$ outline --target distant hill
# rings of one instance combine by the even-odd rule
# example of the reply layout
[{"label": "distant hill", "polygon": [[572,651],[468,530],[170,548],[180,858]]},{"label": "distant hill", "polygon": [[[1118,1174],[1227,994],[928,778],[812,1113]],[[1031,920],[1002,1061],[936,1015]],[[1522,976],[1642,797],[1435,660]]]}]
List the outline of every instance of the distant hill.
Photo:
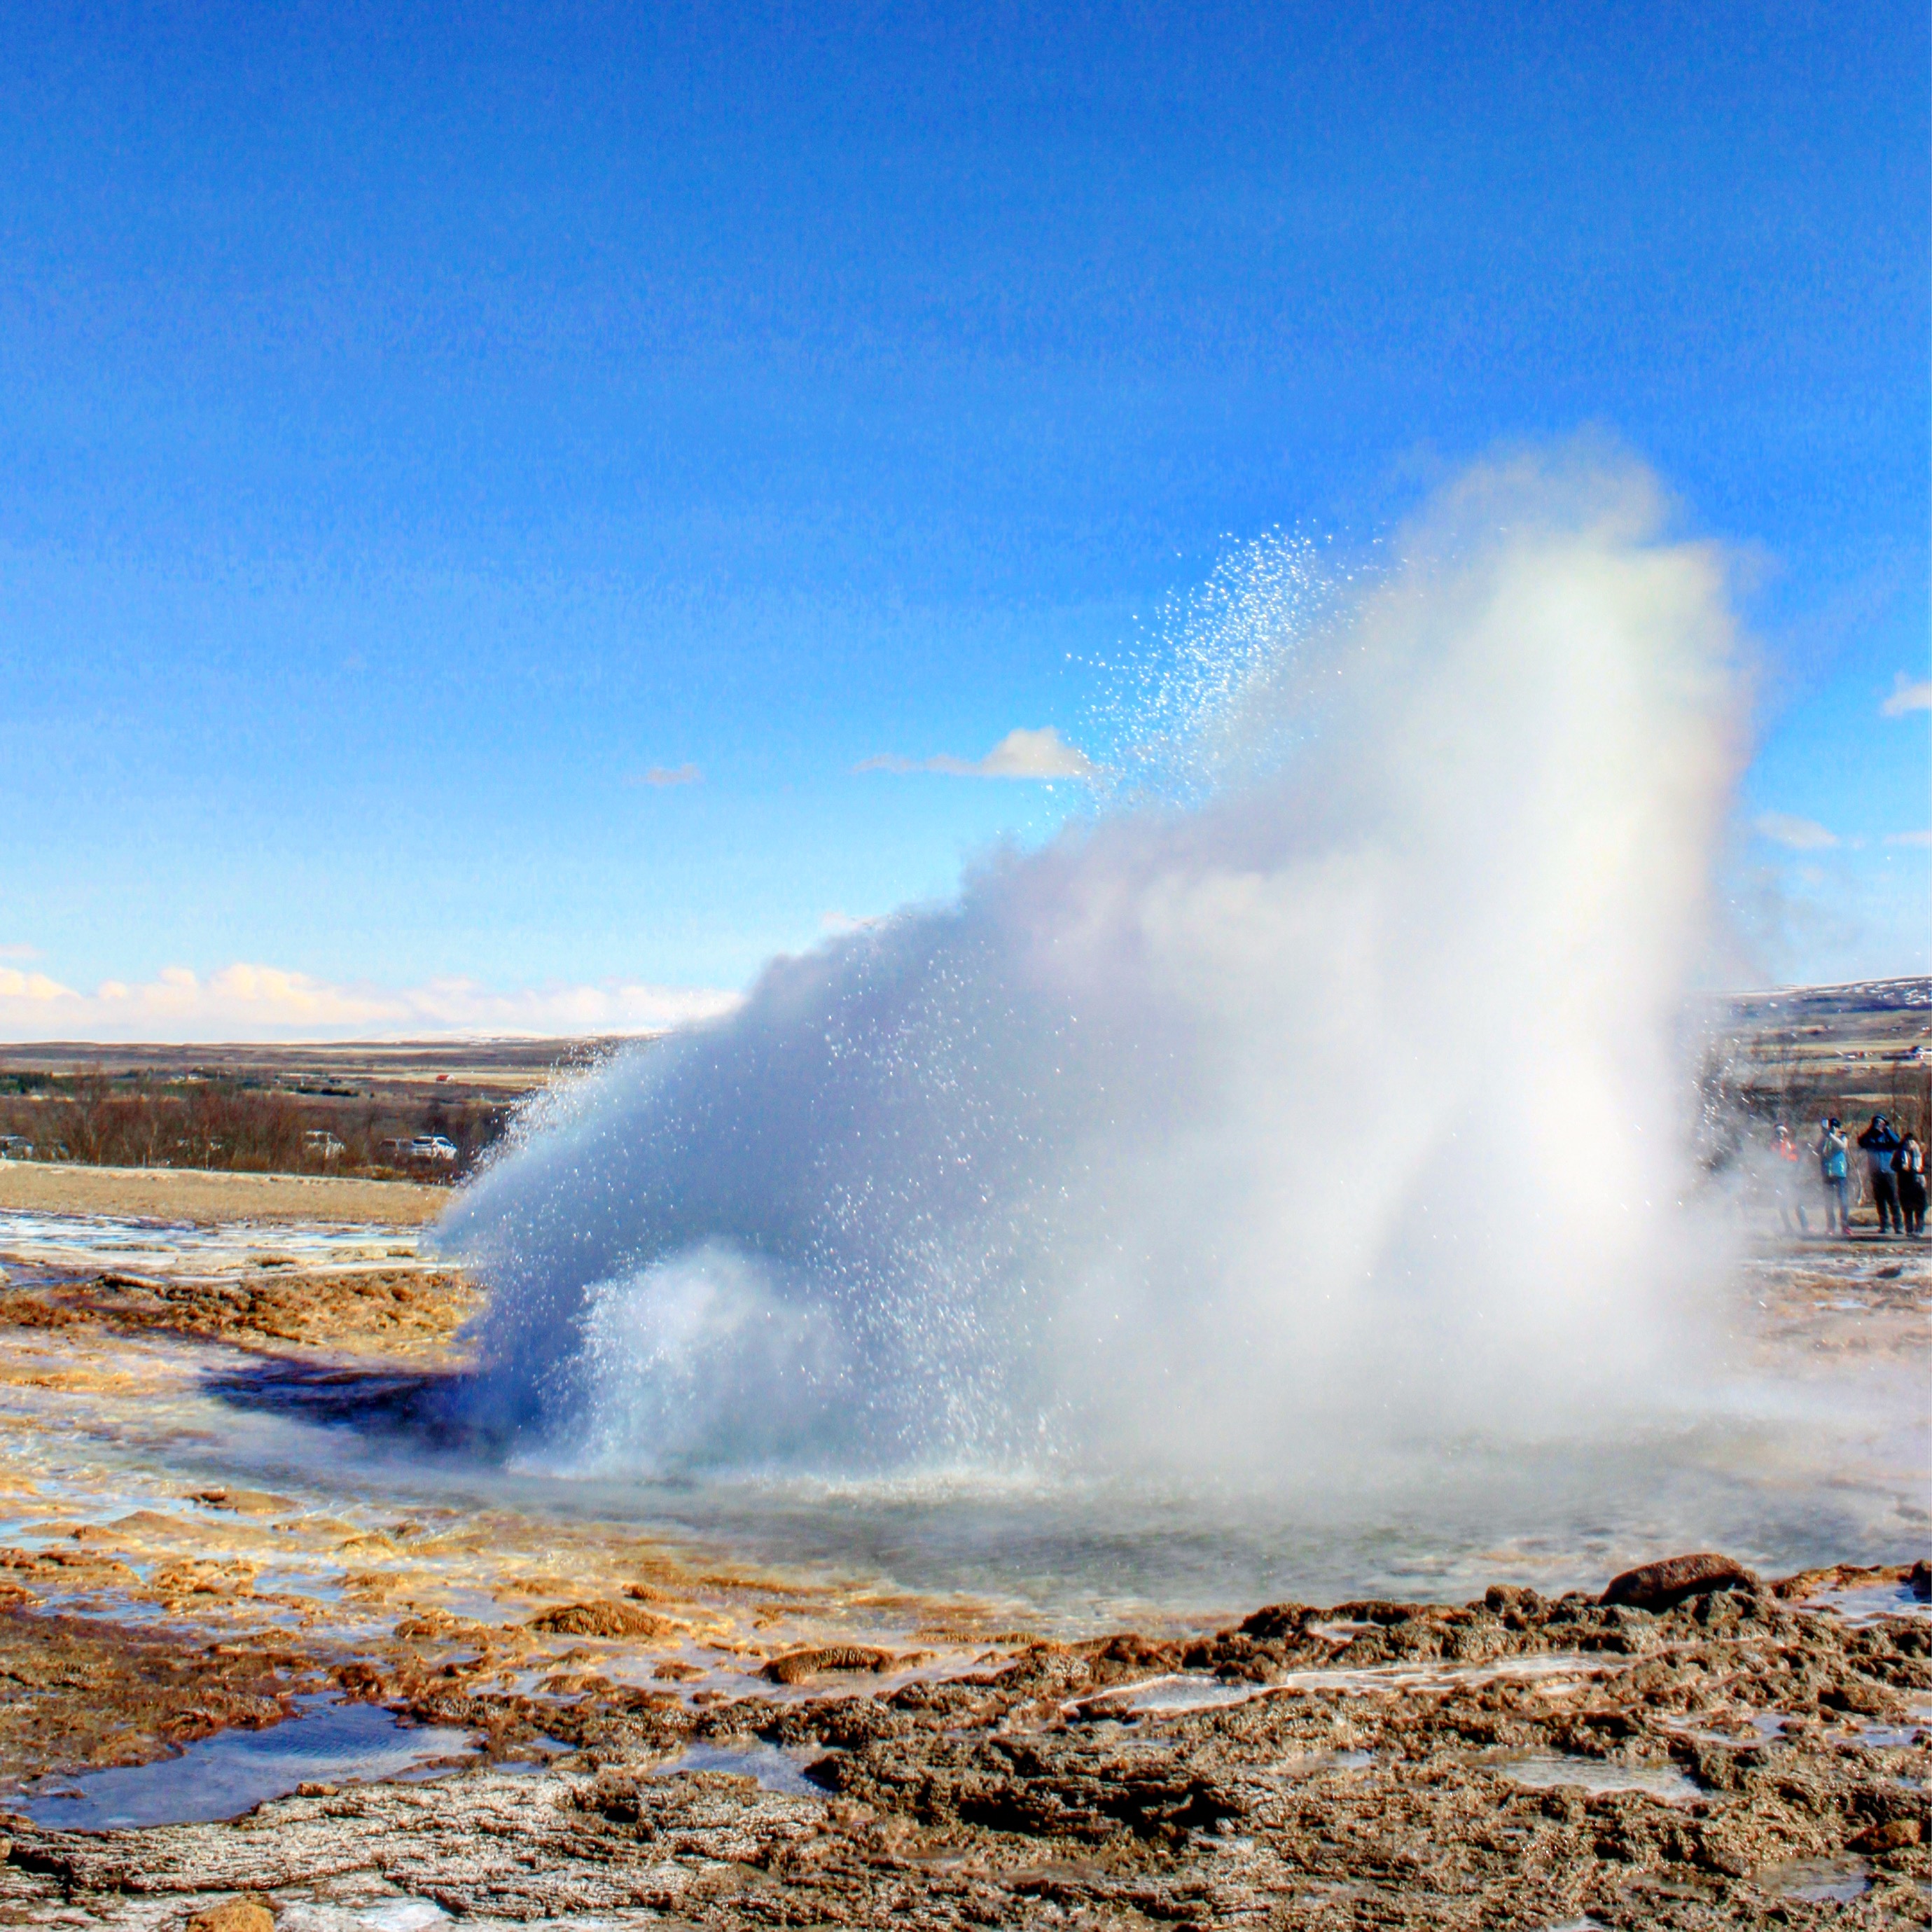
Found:
[{"label": "distant hill", "polygon": [[1932,1126],[1932,977],[1908,977],[1828,986],[1789,988],[1714,996],[1703,1007],[1710,1040],[1706,1067],[1706,1090],[1723,1094],[1749,1113],[1786,1118],[1794,1124],[1828,1112],[1849,1118],[1881,1110],[1908,1122],[1922,1134]]}]

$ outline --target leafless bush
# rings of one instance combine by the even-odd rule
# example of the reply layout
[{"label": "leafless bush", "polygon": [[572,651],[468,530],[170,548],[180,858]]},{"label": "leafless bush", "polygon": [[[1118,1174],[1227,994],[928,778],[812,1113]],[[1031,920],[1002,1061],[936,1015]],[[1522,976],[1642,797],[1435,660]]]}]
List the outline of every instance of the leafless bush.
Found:
[{"label": "leafless bush", "polygon": [[[465,1174],[502,1131],[506,1110],[482,1102],[315,1099],[234,1079],[191,1077],[164,1079],[88,1076],[14,1081],[14,1094],[0,1094],[0,1132],[32,1145],[38,1157],[106,1166],[189,1167],[234,1171],[355,1174],[405,1172],[416,1178],[448,1181]],[[429,1164],[386,1160],[381,1143],[441,1133],[458,1148],[455,1162]]]}]

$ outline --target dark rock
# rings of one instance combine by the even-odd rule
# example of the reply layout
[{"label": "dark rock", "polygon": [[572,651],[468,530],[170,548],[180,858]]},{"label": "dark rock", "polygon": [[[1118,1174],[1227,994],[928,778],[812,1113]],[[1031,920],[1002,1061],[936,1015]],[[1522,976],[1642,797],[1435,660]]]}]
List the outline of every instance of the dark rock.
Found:
[{"label": "dark rock", "polygon": [[1131,1632],[1073,1646],[1074,1653],[1088,1660],[1090,1682],[1097,1686],[1138,1676],[1166,1673],[1183,1667],[1186,1648],[1178,1643],[1160,1642]]},{"label": "dark rock", "polygon": [[1756,1592],[1760,1586],[1754,1574],[1731,1559],[1714,1552],[1702,1552],[1673,1557],[1634,1568],[1614,1578],[1598,1600],[1604,1605],[1625,1605],[1653,1612],[1664,1612],[1693,1598],[1719,1591]]},{"label": "dark rock", "polygon": [[1533,1613],[1541,1606],[1542,1599],[1535,1590],[1527,1586],[1492,1585],[1486,1591],[1482,1603],[1489,1611],[1499,1615],[1513,1612],[1520,1614]]},{"label": "dark rock", "polygon": [[1321,1612],[1312,1606],[1298,1604],[1284,1604],[1266,1606],[1250,1615],[1239,1627],[1239,1634],[1264,1640],[1275,1640],[1298,1634],[1308,1621],[1321,1616]]},{"label": "dark rock", "polygon": [[258,1894],[223,1901],[192,1915],[187,1920],[184,1932],[274,1932],[275,1920],[268,1900]]},{"label": "dark rock", "polygon": [[358,1660],[335,1666],[328,1674],[350,1699],[370,1702],[379,1701],[386,1693],[387,1688],[382,1674],[370,1664]]},{"label": "dark rock", "polygon": [[1364,1622],[1384,1627],[1396,1625],[1426,1617],[1429,1613],[1427,1607],[1408,1603],[1380,1600],[1354,1600],[1336,1605],[1330,1613],[1334,1621]]},{"label": "dark rock", "polygon": [[676,1624],[627,1604],[610,1601],[595,1601],[566,1605],[542,1613],[530,1620],[527,1628],[548,1634],[587,1636],[603,1638],[632,1637],[654,1638],[669,1634],[680,1628]]},{"label": "dark rock", "polygon": [[898,1660],[892,1652],[866,1646],[836,1646],[790,1652],[768,1661],[760,1673],[770,1682],[794,1685],[825,1672],[860,1672],[880,1673],[890,1670]]},{"label": "dark rock", "polygon": [[1916,1817],[1899,1817],[1870,1826],[1847,1840],[1847,1849],[1867,1853],[1888,1852],[1918,1846],[1922,1839],[1922,1826]]},{"label": "dark rock", "polygon": [[1855,1679],[1821,1691],[1817,1700],[1820,1708],[1870,1717],[1881,1717],[1888,1714],[1892,1701],[1883,1687]]},{"label": "dark rock", "polygon": [[1932,1561],[1922,1558],[1914,1563],[1907,1580],[1911,1592],[1920,1599],[1932,1599]]}]

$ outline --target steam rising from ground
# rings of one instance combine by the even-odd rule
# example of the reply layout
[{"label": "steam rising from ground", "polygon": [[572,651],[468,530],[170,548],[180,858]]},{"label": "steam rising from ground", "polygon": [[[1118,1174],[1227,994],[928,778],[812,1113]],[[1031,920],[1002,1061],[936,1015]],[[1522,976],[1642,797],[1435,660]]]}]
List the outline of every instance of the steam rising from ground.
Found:
[{"label": "steam rising from ground", "polygon": [[1039,852],[990,861],[946,907],[916,910],[769,969],[740,1012],[613,1062],[556,1095],[454,1210],[447,1236],[496,1288],[482,1330],[484,1409],[539,1457],[647,1474],[694,1468],[844,1473],[1065,1467],[1332,1481],[1392,1446],[1621,1425],[1666,1391],[1707,1267],[1689,1214],[1672,1025],[1706,933],[1711,868],[1736,763],[1732,626],[1719,556],[1662,536],[1657,493],[1642,472],[1576,453],[1474,472],[1441,498],[1372,584],[1330,581],[1306,548],[1276,543],[1232,564],[1143,707],[1151,724],[1114,755],[1120,795]]}]

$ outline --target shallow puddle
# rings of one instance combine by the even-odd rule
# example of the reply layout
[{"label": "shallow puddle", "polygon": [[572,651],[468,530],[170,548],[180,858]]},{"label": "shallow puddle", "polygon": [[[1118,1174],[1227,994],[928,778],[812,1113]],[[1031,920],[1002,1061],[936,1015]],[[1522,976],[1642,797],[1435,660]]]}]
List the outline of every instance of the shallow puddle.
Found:
[{"label": "shallow puddle", "polygon": [[1096,1718],[1115,1717],[1130,1713],[1171,1714],[1241,1704],[1264,1694],[1268,1687],[1244,1680],[1232,1682],[1208,1676],[1173,1674],[1120,1686],[1071,1701],[1062,1708],[1070,1714]]},{"label": "shallow puddle", "polygon": [[1366,1769],[1376,1762],[1373,1753],[1356,1750],[1341,1750],[1311,1753],[1283,1760],[1276,1768],[1274,1775],[1286,1779],[1308,1778],[1331,1772],[1348,1772]]},{"label": "shallow puddle", "polygon": [[92,1832],[231,1819],[308,1783],[361,1782],[396,1778],[472,1750],[470,1733],[456,1728],[406,1726],[380,1706],[303,1699],[299,1714],[262,1731],[227,1730],[188,1746],[176,1756],[59,1780],[55,1787],[16,1799],[14,1808],[44,1828]]},{"label": "shallow puddle", "polygon": [[1478,1687],[1500,1680],[1539,1682],[1552,1690],[1566,1680],[1600,1678],[1628,1666],[1606,1664],[1604,1659],[1565,1652],[1500,1658],[1480,1664],[1396,1664],[1355,1669],[1309,1670],[1288,1672],[1276,1687],[1250,1687],[1250,1694],[1262,1694],[1264,1688],[1277,1690],[1335,1691],[1352,1695],[1383,1694]]},{"label": "shallow puddle", "polygon": [[1852,1742],[1867,1749],[1884,1750],[1910,1748],[1919,1743],[1932,1728],[1932,1712],[1915,1708],[1905,1724],[1895,1726],[1867,1722],[1858,1722],[1852,1730]]},{"label": "shallow puddle", "polygon": [[1724,1712],[1700,1722],[1664,1720],[1663,1728],[1683,1738],[1738,1750],[1782,1742],[1784,1727],[1792,1721],[1790,1713],[1774,1710]]},{"label": "shallow puddle", "polygon": [[1869,1868],[1862,1859],[1847,1858],[1797,1861],[1764,1870],[1758,1874],[1759,1882],[1773,1892],[1785,1897],[1818,1903],[1846,1903],[1855,1900],[1869,1888]]},{"label": "shallow puddle", "polygon": [[1820,1591],[1804,1600],[1806,1606],[1829,1610],[1855,1627],[1866,1624],[1881,1618],[1932,1618],[1932,1600],[1917,1596],[1906,1582],[1879,1583]]},{"label": "shallow puddle", "polygon": [[1479,1761],[1511,1782],[1533,1790],[1576,1786],[1593,1794],[1626,1791],[1642,1793],[1666,1803],[1688,1802],[1702,1795],[1700,1786],[1684,1774],[1672,1766],[1628,1764],[1556,1754],[1527,1753],[1492,1756]]},{"label": "shallow puddle", "polygon": [[277,1905],[276,1921],[278,1932],[430,1932],[430,1928],[453,1924],[452,1916],[430,1900],[404,1897],[355,1906],[303,1901]]},{"label": "shallow puddle", "polygon": [[0,1212],[0,1254],[12,1262],[65,1270],[83,1270],[105,1264],[187,1279],[255,1267],[352,1270],[421,1259],[419,1232],[413,1228],[320,1222],[288,1224],[235,1222],[214,1225],[10,1210]]},{"label": "shallow puddle", "polygon": [[653,1775],[662,1778],[692,1772],[714,1772],[752,1778],[764,1789],[792,1796],[826,1798],[826,1790],[805,1776],[805,1765],[826,1754],[818,1748],[802,1754],[790,1753],[767,1744],[734,1748],[697,1744],[657,1768]]},{"label": "shallow puddle", "polygon": [[1168,1714],[1236,1706],[1259,1698],[1300,1692],[1334,1692],[1348,1695],[1383,1695],[1475,1687],[1504,1678],[1537,1682],[1553,1690],[1570,1681],[1604,1677],[1610,1670],[1603,1660],[1569,1653],[1498,1659],[1484,1664],[1395,1664],[1352,1670],[1308,1670],[1291,1672],[1272,1684],[1175,1673],[1120,1685],[1068,1701],[1060,1707],[1066,1715],[1090,1719],[1116,1718],[1130,1714]]}]

